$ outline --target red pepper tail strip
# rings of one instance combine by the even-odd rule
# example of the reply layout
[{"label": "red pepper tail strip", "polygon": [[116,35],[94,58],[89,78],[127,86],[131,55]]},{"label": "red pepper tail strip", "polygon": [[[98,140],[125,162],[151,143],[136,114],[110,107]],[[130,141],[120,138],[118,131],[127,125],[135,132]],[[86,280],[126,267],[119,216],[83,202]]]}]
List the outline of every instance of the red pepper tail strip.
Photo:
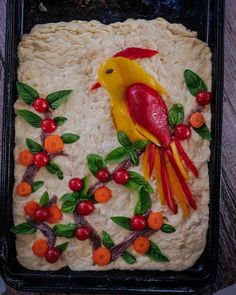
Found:
[{"label": "red pepper tail strip", "polygon": [[189,204],[192,208],[196,210],[197,209],[196,202],[192,194],[192,193],[189,188],[188,185],[185,180],[181,173],[177,164],[176,163],[172,153],[171,150],[168,149],[165,151],[173,168],[174,168],[176,174],[179,180],[186,197],[187,200]]},{"label": "red pepper tail strip", "polygon": [[178,138],[174,137],[173,138],[173,139],[177,148],[178,151],[181,157],[188,169],[192,172],[194,176],[198,177],[198,171],[197,169],[184,150],[181,144],[181,143]]},{"label": "red pepper tail strip", "polygon": [[154,165],[154,161],[155,149],[156,145],[152,143],[150,145],[149,143],[148,150],[148,162],[149,172],[148,170],[149,174],[149,177],[151,177],[153,171]]},{"label": "red pepper tail strip", "polygon": [[128,47],[130,48],[126,48],[121,51],[120,51],[113,56],[114,57],[124,57],[133,60],[133,59],[144,58],[148,58],[153,56],[159,53],[155,50],[141,48],[135,47]]},{"label": "red pepper tail strip", "polygon": [[101,85],[97,80],[90,88],[90,90],[94,90],[101,87]]},{"label": "red pepper tail strip", "polygon": [[177,213],[177,205],[174,200],[173,197],[172,193],[170,189],[170,186],[168,178],[167,170],[165,160],[165,155],[163,151],[161,150],[160,149],[161,167],[161,177],[163,188],[164,193],[166,202],[170,210],[175,214]]}]

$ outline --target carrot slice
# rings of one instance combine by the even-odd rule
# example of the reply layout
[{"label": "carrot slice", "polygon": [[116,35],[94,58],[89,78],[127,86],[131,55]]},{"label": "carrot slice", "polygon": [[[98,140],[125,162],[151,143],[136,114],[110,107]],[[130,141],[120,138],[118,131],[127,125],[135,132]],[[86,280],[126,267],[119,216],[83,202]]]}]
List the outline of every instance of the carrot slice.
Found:
[{"label": "carrot slice", "polygon": [[22,165],[27,166],[31,165],[32,163],[33,165],[34,160],[34,156],[29,150],[25,149],[26,150],[21,151],[19,155],[19,161]]},{"label": "carrot slice", "polygon": [[56,135],[49,135],[45,140],[44,146],[45,148],[48,153],[57,153],[62,151],[64,147],[64,143],[61,138],[60,136]]},{"label": "carrot slice", "polygon": [[193,113],[190,117],[189,121],[192,127],[196,128],[200,128],[205,122],[205,120],[203,116],[200,112],[196,112],[194,113]]},{"label": "carrot slice", "polygon": [[140,254],[143,254],[147,252],[150,246],[150,242],[148,238],[144,237],[140,236],[142,237],[138,237],[133,243],[133,247],[136,252]]},{"label": "carrot slice", "polygon": [[94,264],[100,265],[101,266],[109,264],[111,258],[111,254],[110,250],[104,247],[100,247],[94,251],[93,254],[93,260]]},{"label": "carrot slice", "polygon": [[159,212],[154,212],[150,213],[147,219],[148,225],[151,229],[155,230],[159,230],[162,226],[164,222],[164,218],[162,214]]},{"label": "carrot slice", "polygon": [[27,182],[22,182],[18,185],[17,185],[16,189],[19,196],[20,195],[22,197],[28,196],[32,191],[32,189],[31,185]]},{"label": "carrot slice", "polygon": [[161,205],[164,205],[165,203],[165,197],[164,193],[163,188],[161,177],[161,166],[160,153],[158,148],[155,149],[154,162],[154,166],[156,178],[157,192],[158,190]]},{"label": "carrot slice", "polygon": [[41,257],[45,256],[46,253],[49,247],[47,242],[45,240],[39,239],[40,240],[36,240],[32,246],[32,250],[34,254],[35,255],[39,257]]},{"label": "carrot slice", "polygon": [[40,205],[36,202],[34,201],[30,201],[26,203],[24,207],[24,211],[26,216],[33,217],[35,211],[40,208]]},{"label": "carrot slice", "polygon": [[62,214],[61,210],[58,206],[54,205],[48,208],[49,210],[50,217],[49,217],[48,221],[51,225],[52,224],[56,223],[62,219]]},{"label": "carrot slice", "polygon": [[112,195],[112,191],[106,186],[103,186],[99,188],[95,191],[94,196],[95,200],[99,203],[105,203],[109,201],[111,199]]}]

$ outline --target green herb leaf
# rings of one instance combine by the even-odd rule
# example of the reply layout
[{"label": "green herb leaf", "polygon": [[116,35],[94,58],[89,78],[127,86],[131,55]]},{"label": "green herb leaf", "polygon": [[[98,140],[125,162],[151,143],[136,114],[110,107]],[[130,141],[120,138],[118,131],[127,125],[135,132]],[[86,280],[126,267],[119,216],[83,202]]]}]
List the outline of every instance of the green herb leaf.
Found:
[{"label": "green herb leaf", "polygon": [[53,230],[56,236],[61,237],[69,238],[73,238],[74,236],[75,231],[77,227],[77,225],[73,223],[69,223],[67,224],[56,224],[53,228]]},{"label": "green herb leaf", "polygon": [[36,181],[31,183],[32,191],[33,193],[40,189],[44,184],[44,182],[42,181]]},{"label": "green herb leaf", "polygon": [[100,155],[96,154],[89,154],[88,156],[87,154],[87,159],[88,167],[91,172],[95,177],[96,175],[96,173],[103,168],[107,167],[106,166],[105,162],[104,161]]},{"label": "green herb leaf", "polygon": [[137,140],[139,141],[135,141],[133,144],[133,148],[135,148],[137,150],[142,150],[148,145],[149,141],[145,140]]},{"label": "green herb leaf", "polygon": [[175,227],[169,224],[163,224],[162,228],[161,226],[161,231],[167,233],[172,233],[176,231]]},{"label": "green herb leaf", "polygon": [[109,248],[113,247],[114,246],[114,242],[112,240],[110,236],[107,232],[103,231],[102,232],[102,243],[104,247]]},{"label": "green herb leaf", "polygon": [[135,256],[128,252],[129,251],[124,251],[124,252],[121,257],[122,257],[124,261],[128,264],[133,264],[137,261]]},{"label": "green herb leaf", "polygon": [[54,109],[58,108],[63,102],[65,102],[69,95],[72,91],[73,90],[61,90],[63,91],[58,91],[50,94],[46,97],[48,101],[51,108]]},{"label": "green herb leaf", "polygon": [[80,136],[75,134],[70,133],[66,133],[62,135],[61,138],[63,142],[67,144],[71,144],[79,140],[80,138]]},{"label": "green herb leaf", "polygon": [[182,123],[183,123],[184,119],[184,108],[182,104],[174,104],[171,108],[168,113],[168,122],[171,127],[174,128],[178,125]]},{"label": "green herb leaf", "polygon": [[39,152],[42,152],[43,151],[43,147],[39,144],[33,140],[28,138],[26,138],[26,145],[28,149],[29,149],[31,153],[35,154]]},{"label": "green herb leaf", "polygon": [[192,71],[188,69],[184,71],[184,74],[185,82],[188,89],[193,96],[196,96],[199,91],[206,91],[207,89],[207,87],[205,83],[197,74]]},{"label": "green herb leaf", "polygon": [[167,257],[162,253],[160,249],[154,242],[150,240],[150,246],[148,250],[145,254],[151,259],[159,262],[167,262],[169,261],[168,257]]},{"label": "green herb leaf", "polygon": [[71,201],[72,202],[77,200],[78,198],[76,193],[66,193],[68,194],[64,194],[60,199],[61,202]]},{"label": "green herb leaf", "polygon": [[58,117],[60,116],[54,118],[55,123],[56,121],[57,126],[60,126],[64,124],[67,120],[67,118],[65,117]]},{"label": "green herb leaf", "polygon": [[86,194],[88,190],[89,187],[88,176],[86,176],[82,179],[83,181],[83,185],[84,183],[83,188],[80,193],[82,195]]},{"label": "green herb leaf", "polygon": [[130,150],[129,153],[129,158],[132,164],[136,165],[137,167],[139,164],[139,157],[137,152],[132,150]]},{"label": "green herb leaf", "polygon": [[148,209],[150,209],[152,205],[151,199],[149,194],[145,189],[144,187],[141,187],[138,192],[138,200],[135,207],[134,211],[134,215],[142,215],[146,213]]},{"label": "green herb leaf", "polygon": [[121,145],[127,150],[130,150],[132,148],[132,144],[129,139],[125,132],[121,131],[118,131],[117,134],[118,140]]},{"label": "green herb leaf", "polygon": [[54,174],[56,174],[59,179],[62,180],[64,177],[63,173],[58,165],[52,160],[51,160],[46,167],[46,169],[49,173]]},{"label": "green herb leaf", "polygon": [[23,101],[27,104],[31,105],[34,101],[35,99],[39,97],[39,95],[37,91],[35,89],[28,85],[24,83],[17,81],[16,84],[17,90],[19,95]]},{"label": "green herb leaf", "polygon": [[66,243],[63,243],[59,245],[56,246],[57,249],[62,253],[66,250],[68,246],[68,242],[64,242]]},{"label": "green herb leaf", "polygon": [[47,12],[48,11],[45,5],[41,2],[39,4],[39,10],[42,12]]},{"label": "green herb leaf", "polygon": [[119,147],[113,150],[106,156],[105,161],[108,165],[108,162],[110,165],[110,163],[112,164],[119,163],[128,158],[128,154],[127,150],[123,147]]},{"label": "green herb leaf", "polygon": [[31,234],[37,231],[36,227],[30,222],[25,222],[20,224],[19,224],[11,228],[10,231],[15,234]]},{"label": "green herb leaf", "polygon": [[43,207],[48,205],[49,200],[49,196],[47,191],[45,191],[41,197],[39,203],[39,205]]},{"label": "green herb leaf", "polygon": [[66,201],[63,203],[61,208],[62,212],[67,213],[75,212],[74,211],[75,209],[78,201],[76,200],[72,200],[74,201]]},{"label": "green herb leaf", "polygon": [[129,180],[125,185],[125,187],[134,191],[138,191],[142,186],[148,193],[152,193],[154,192],[153,189],[150,184],[146,181],[144,177],[138,173],[133,171],[129,171]]},{"label": "green herb leaf", "polygon": [[40,128],[42,120],[42,118],[34,113],[28,110],[16,110],[16,114],[26,121],[27,123],[36,128]]},{"label": "green herb leaf", "polygon": [[207,125],[205,124],[203,125],[199,128],[194,128],[193,126],[193,130],[197,133],[204,139],[209,140],[209,141],[212,140],[211,134]]},{"label": "green herb leaf", "polygon": [[121,216],[114,216],[116,217],[111,217],[111,220],[115,223],[126,229],[131,231],[132,230],[130,224],[130,218]]}]

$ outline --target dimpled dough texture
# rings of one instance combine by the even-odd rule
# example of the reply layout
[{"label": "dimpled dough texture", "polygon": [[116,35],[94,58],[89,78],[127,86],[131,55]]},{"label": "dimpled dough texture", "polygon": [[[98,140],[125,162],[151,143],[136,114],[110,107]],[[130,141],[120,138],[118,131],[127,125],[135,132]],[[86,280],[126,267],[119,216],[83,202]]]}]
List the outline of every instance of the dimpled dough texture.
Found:
[{"label": "dimpled dough texture", "polygon": [[[86,163],[86,156],[89,152],[105,155],[118,145],[107,92],[101,88],[95,91],[89,91],[90,86],[96,81],[100,64],[117,52],[127,47],[140,47],[158,50],[159,54],[151,58],[147,58],[137,61],[167,89],[169,96],[164,98],[169,108],[174,103],[182,103],[185,107],[185,114],[189,113],[196,104],[194,97],[189,93],[185,85],[183,75],[184,71],[187,67],[199,74],[211,89],[211,53],[209,47],[197,38],[195,33],[187,30],[183,25],[171,24],[160,18],[151,21],[141,20],[128,20],[123,23],[115,23],[107,26],[96,21],[87,22],[75,21],[64,23],[38,25],[33,28],[30,34],[24,35],[19,46],[19,55],[20,65],[18,71],[18,80],[28,84],[37,89],[42,97],[53,91],[65,89],[73,89],[70,99],[61,107],[54,112],[54,116],[65,116],[69,119],[64,125],[58,128],[57,133],[72,132],[80,135],[80,140],[72,145],[66,145],[65,150],[69,155],[68,157],[58,157],[57,162],[63,170],[65,177],[63,181],[58,180],[55,176],[48,173],[45,169],[41,169],[37,175],[35,180],[45,180],[45,186],[27,198],[21,198],[14,193],[14,217],[15,225],[24,221],[24,204],[31,200],[38,200],[44,191],[48,191],[50,196],[55,193],[59,197],[69,191],[67,184],[70,178],[75,176],[82,177],[89,174],[90,184],[94,183],[95,179],[88,170]],[[190,177],[190,183],[191,189],[197,199],[198,207],[197,211],[191,211],[190,219],[183,219],[180,207],[177,215],[170,214],[166,207],[161,207],[158,196],[152,193],[153,209],[162,211],[168,219],[168,223],[176,227],[176,233],[168,234],[159,231],[150,238],[157,244],[170,261],[164,263],[152,261],[148,257],[135,254],[131,246],[128,250],[137,257],[137,263],[130,265],[120,258],[106,266],[101,267],[92,265],[92,247],[90,241],[81,242],[76,239],[70,239],[68,248],[63,254],[60,260],[53,264],[47,263],[45,259],[34,256],[31,247],[35,240],[43,237],[40,232],[30,235],[18,235],[16,240],[17,256],[20,263],[29,269],[56,270],[68,265],[72,270],[99,270],[118,269],[173,270],[180,271],[190,267],[197,261],[205,246],[209,211],[208,207],[209,197],[209,187],[207,161],[210,155],[209,142],[200,138],[194,131],[190,140],[183,142],[183,146],[199,170],[199,178]],[[108,186],[113,192],[113,198],[106,204],[96,204],[95,213],[88,217],[89,222],[95,227],[100,235],[103,229],[110,234],[115,243],[119,243],[129,232],[109,220],[111,216],[132,216],[136,201],[135,195],[121,186],[111,182]],[[18,153],[25,148],[25,138],[29,137],[37,141],[41,132],[16,117],[15,178],[15,184],[20,183],[25,168],[18,163]],[[15,105],[16,109],[29,108],[22,100],[18,99]],[[72,215],[64,213],[62,223],[73,222]],[[209,107],[204,114],[209,127],[211,116]],[[57,238],[57,244],[69,240],[62,238]],[[142,173],[140,167],[131,169]]]}]

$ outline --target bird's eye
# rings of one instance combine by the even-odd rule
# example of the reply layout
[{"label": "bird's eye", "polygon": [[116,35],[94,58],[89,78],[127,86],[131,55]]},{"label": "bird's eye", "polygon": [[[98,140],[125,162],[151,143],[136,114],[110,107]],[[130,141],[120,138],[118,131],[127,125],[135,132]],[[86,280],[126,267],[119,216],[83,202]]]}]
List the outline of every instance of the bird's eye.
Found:
[{"label": "bird's eye", "polygon": [[107,74],[111,74],[114,70],[111,68],[108,69],[104,72]]}]

